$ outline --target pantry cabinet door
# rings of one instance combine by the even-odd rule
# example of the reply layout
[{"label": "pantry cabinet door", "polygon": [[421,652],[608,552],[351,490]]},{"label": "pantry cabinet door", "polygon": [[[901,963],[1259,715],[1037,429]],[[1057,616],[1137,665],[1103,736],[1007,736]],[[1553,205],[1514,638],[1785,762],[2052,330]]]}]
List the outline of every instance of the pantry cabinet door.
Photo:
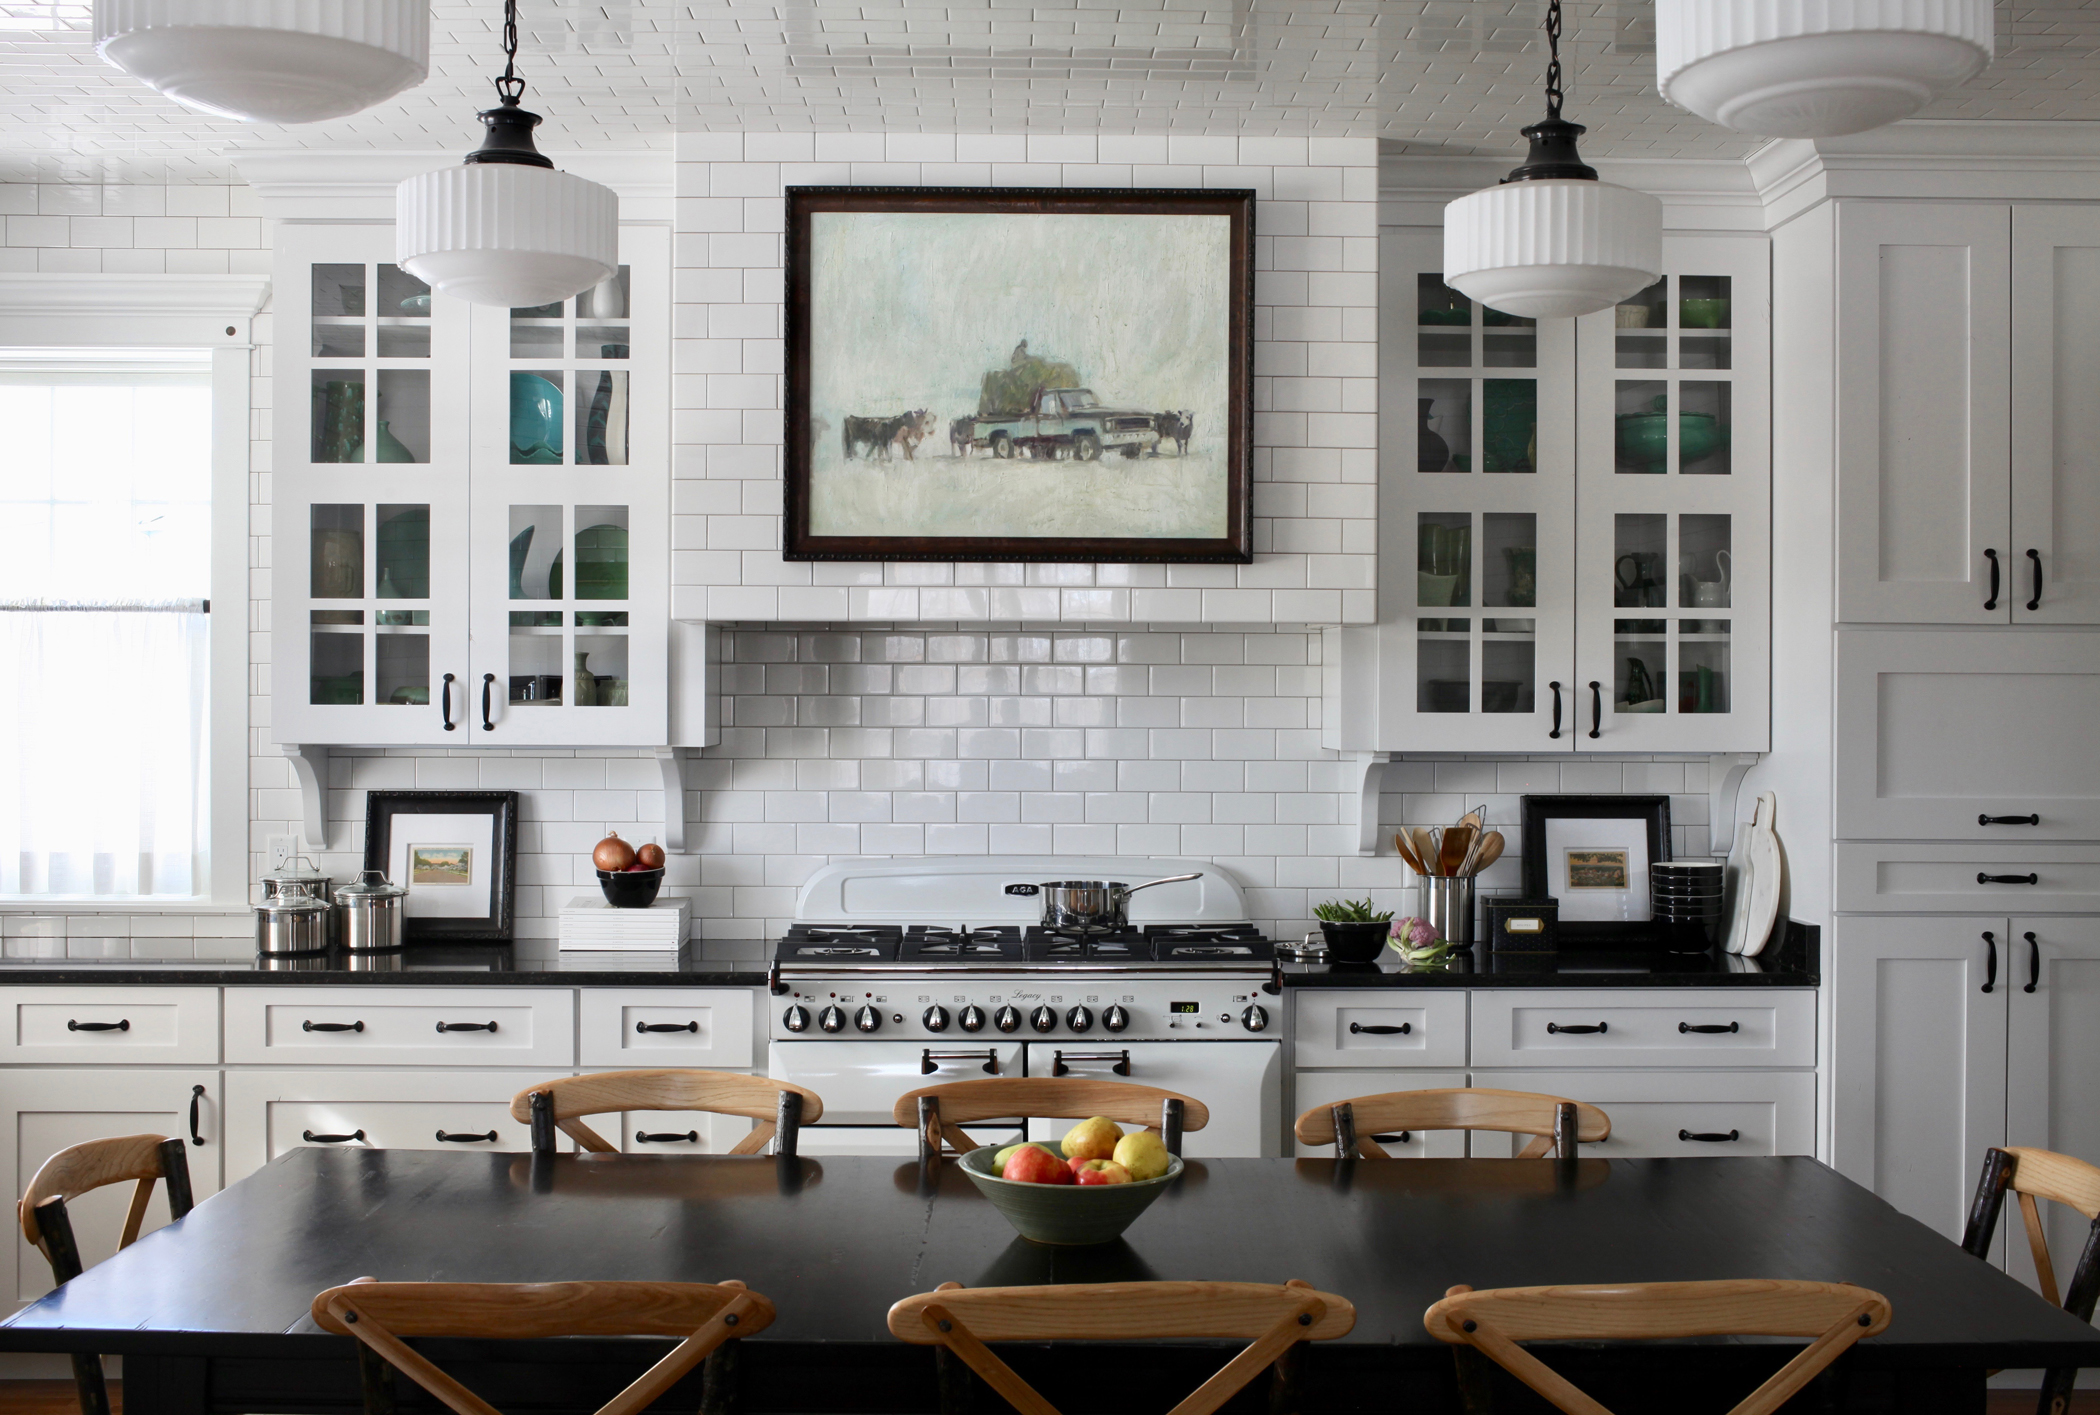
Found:
[{"label": "pantry cabinet door", "polygon": [[2100,206],[2019,205],[2013,212],[2012,498],[2008,594],[2014,623],[2100,624],[2100,399],[2093,395],[2100,386]]},{"label": "pantry cabinet door", "polygon": [[2015,587],[2026,580],[2013,569],[2018,549],[2010,537],[2010,457],[2011,207],[1999,205],[1846,202],[1839,212],[1837,322],[1838,414],[1838,618],[1844,622],[1974,624],[2010,622]]},{"label": "pantry cabinet door", "polygon": [[[2007,999],[2009,1006],[2006,1137],[2010,1145],[2043,1148],[2090,1159],[2100,1155],[2100,1097],[2090,1080],[2100,1073],[2100,918],[2028,916],[2010,920]],[[2060,1293],[2092,1227],[2089,1221],[2064,1205],[2041,1206]],[[2030,1250],[2010,1203],[2000,1221],[2008,1237],[2002,1257],[2012,1275],[2036,1285]]]}]

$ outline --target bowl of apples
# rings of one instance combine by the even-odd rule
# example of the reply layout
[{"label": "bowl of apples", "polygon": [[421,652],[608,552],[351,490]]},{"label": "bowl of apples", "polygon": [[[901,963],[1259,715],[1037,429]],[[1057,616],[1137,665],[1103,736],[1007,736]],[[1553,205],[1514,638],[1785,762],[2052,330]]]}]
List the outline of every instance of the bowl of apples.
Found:
[{"label": "bowl of apples", "polygon": [[1031,1141],[1002,1147],[983,1146],[964,1155],[959,1162],[964,1173],[1022,1236],[1037,1243],[1072,1246],[1106,1243],[1119,1237],[1182,1173],[1182,1161],[1168,1152],[1160,1135],[1150,1131],[1128,1132],[1104,1117],[1094,1117],[1075,1125],[1058,1145]]},{"label": "bowl of apples", "polygon": [[662,885],[666,860],[662,848],[651,841],[635,848],[612,832],[594,848],[593,859],[602,892],[609,904],[616,908],[648,908],[654,901]]}]

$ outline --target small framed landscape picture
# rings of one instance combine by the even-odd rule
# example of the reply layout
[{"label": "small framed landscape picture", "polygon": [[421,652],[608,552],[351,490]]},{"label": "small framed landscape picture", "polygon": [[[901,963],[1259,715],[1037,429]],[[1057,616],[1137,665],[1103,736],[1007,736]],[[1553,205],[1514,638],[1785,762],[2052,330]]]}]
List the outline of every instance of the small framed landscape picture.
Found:
[{"label": "small framed landscape picture", "polygon": [[507,940],[512,936],[518,801],[516,792],[420,791],[371,791],[367,793],[365,866],[408,888],[404,904],[404,938],[409,941]]},{"label": "small framed landscape picture", "polygon": [[1651,864],[1671,858],[1668,796],[1525,796],[1522,807],[1523,876],[1526,898],[1558,898],[1560,937],[1597,944],[1643,938],[1652,932]]}]

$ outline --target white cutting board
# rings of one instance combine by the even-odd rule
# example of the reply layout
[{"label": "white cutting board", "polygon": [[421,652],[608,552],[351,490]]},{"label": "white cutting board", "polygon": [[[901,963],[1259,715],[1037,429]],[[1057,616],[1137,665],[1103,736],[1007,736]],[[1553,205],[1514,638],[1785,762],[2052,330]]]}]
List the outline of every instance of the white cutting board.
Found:
[{"label": "white cutting board", "polygon": [[1770,791],[1760,794],[1750,829],[1748,862],[1749,892],[1744,934],[1739,952],[1745,956],[1756,956],[1768,945],[1776,921],[1783,880],[1783,860],[1774,825],[1776,814],[1776,797]]}]

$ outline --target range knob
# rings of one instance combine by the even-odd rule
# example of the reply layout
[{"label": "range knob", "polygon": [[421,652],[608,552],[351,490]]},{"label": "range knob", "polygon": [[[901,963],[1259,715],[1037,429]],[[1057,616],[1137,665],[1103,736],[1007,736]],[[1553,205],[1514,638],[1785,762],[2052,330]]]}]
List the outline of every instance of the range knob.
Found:
[{"label": "range knob", "polygon": [[798,1033],[806,1031],[812,1020],[807,1009],[799,1004],[788,1007],[783,1017],[783,1026],[791,1032]]},{"label": "range knob", "polygon": [[840,1007],[834,1004],[822,1009],[818,1017],[818,1024],[822,1031],[829,1033],[840,1033],[846,1024],[846,1015]]},{"label": "range knob", "polygon": [[1021,1018],[1017,1009],[1010,1005],[1000,1007],[994,1016],[994,1024],[1001,1033],[1011,1033],[1017,1030],[1021,1024]]},{"label": "range knob", "polygon": [[1260,1032],[1265,1030],[1269,1023],[1269,1015],[1266,1009],[1258,1004],[1250,1004],[1241,1015],[1242,1025],[1250,1032]]},{"label": "range knob", "polygon": [[855,1013],[854,1021],[857,1029],[865,1033],[873,1033],[879,1030],[882,1020],[880,1011],[872,1006],[864,1006]]},{"label": "range knob", "polygon": [[959,1024],[964,1031],[973,1033],[981,1030],[986,1025],[986,1016],[982,1009],[973,1003],[964,1007],[959,1018]]},{"label": "range knob", "polygon": [[923,1025],[928,1031],[937,1033],[946,1031],[950,1021],[950,1014],[944,1006],[935,1005],[928,1008],[922,1018]]},{"label": "range knob", "polygon": [[1046,1005],[1036,1007],[1031,1013],[1029,1020],[1033,1029],[1040,1033],[1048,1033],[1054,1030],[1057,1020],[1054,1010]]},{"label": "range knob", "polygon": [[1112,1005],[1103,1013],[1103,1024],[1109,1033],[1120,1033],[1128,1027],[1130,1020],[1128,1012],[1120,1005]]},{"label": "range knob", "polygon": [[1068,1010],[1066,1017],[1066,1023],[1071,1032],[1083,1034],[1091,1029],[1094,1019],[1092,1012],[1084,1006],[1076,1006]]}]

